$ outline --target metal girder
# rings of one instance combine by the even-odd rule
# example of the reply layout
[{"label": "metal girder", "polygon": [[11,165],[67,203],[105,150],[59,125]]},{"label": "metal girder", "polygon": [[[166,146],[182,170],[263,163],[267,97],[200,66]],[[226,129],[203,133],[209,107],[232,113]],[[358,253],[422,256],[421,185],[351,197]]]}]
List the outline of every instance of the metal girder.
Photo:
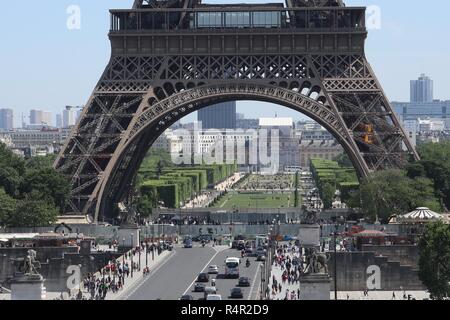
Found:
[{"label": "metal girder", "polygon": [[[359,26],[353,30],[347,29],[314,30],[310,32],[293,27],[287,29],[251,28],[183,30],[182,21],[189,18],[182,9],[177,28],[171,29],[129,31],[125,30],[111,31],[112,56],[75,128],[71,133],[55,164],[56,168],[72,180],[72,192],[66,213],[91,214],[96,222],[100,218],[111,218],[112,207],[125,199],[134,177],[149,147],[166,128],[189,113],[215,103],[230,100],[256,100],[272,102],[294,109],[314,119],[328,129],[348,153],[360,176],[365,178],[371,171],[403,166],[408,156],[419,158],[393,111],[364,53],[364,43],[367,31]],[[138,12],[162,12],[166,10],[197,8],[200,2],[175,0],[171,1],[136,0],[133,7]],[[289,0],[287,13],[294,12],[293,19],[301,18],[299,8],[322,7],[344,7],[341,0],[306,1]],[[247,5],[239,11],[251,10]],[[209,5],[201,5],[202,10]]]}]

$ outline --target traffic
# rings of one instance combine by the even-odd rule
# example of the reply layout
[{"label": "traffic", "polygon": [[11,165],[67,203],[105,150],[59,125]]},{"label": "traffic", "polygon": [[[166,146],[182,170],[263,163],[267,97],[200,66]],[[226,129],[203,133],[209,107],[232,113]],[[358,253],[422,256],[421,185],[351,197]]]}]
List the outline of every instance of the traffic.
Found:
[{"label": "traffic", "polygon": [[[216,255],[212,263],[207,265],[204,269],[199,271],[193,284],[179,299],[182,300],[232,300],[256,298],[259,288],[260,282],[259,271],[261,263],[266,260],[267,250],[267,245],[265,241],[265,237],[257,237],[256,240],[247,240],[242,236],[238,236],[230,243],[231,249],[226,249]],[[216,247],[217,241],[208,235],[194,237],[186,236],[183,241],[183,246],[184,250],[193,249],[193,242],[200,243],[194,248],[203,248],[207,245],[210,247]],[[225,255],[220,264],[216,261]]]}]

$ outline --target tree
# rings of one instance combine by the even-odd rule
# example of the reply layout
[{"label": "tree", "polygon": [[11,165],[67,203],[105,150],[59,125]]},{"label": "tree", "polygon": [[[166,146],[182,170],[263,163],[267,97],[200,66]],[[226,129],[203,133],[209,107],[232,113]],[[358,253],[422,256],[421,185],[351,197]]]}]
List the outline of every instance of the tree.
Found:
[{"label": "tree", "polygon": [[0,144],[0,166],[3,167],[10,167],[14,169],[18,174],[20,176],[22,176],[25,172],[25,161],[19,156],[13,153],[5,144],[1,143]]},{"label": "tree", "polygon": [[32,169],[37,170],[45,168],[52,168],[54,163],[56,159],[56,155],[52,154],[44,156],[33,157],[27,161],[25,165],[27,169]]},{"label": "tree", "polygon": [[421,280],[428,289],[430,293],[431,298],[441,300],[450,297],[450,225],[438,222],[428,224],[419,242],[419,250],[420,254],[419,263],[419,276]]},{"label": "tree", "polygon": [[325,209],[331,209],[334,198],[334,197],[336,190],[334,186],[329,183],[325,183],[322,188],[322,199],[324,206]]},{"label": "tree", "polygon": [[341,153],[341,154],[337,156],[333,159],[334,161],[338,162],[339,166],[345,168],[352,168],[354,167],[352,162],[349,157],[346,153]]},{"label": "tree", "polygon": [[8,221],[14,213],[16,209],[17,203],[17,201],[13,198],[7,194],[3,188],[0,188],[0,226],[4,226],[7,225]]},{"label": "tree", "polygon": [[158,178],[163,174],[164,164],[162,160],[159,160],[156,167],[156,173]]},{"label": "tree", "polygon": [[442,199],[442,203],[448,208],[450,208],[450,141],[438,143],[431,143],[423,144],[418,146],[418,152],[421,158],[420,161],[410,164],[407,168],[408,176],[412,178],[419,177],[427,177],[433,181],[436,194]]},{"label": "tree", "polygon": [[28,198],[18,202],[16,209],[13,215],[11,215],[6,223],[8,227],[35,227],[48,226],[51,224],[56,222],[58,214],[57,208],[48,202],[44,200],[37,200],[32,198]]},{"label": "tree", "polygon": [[17,170],[10,166],[8,166],[0,165],[0,187],[3,187],[6,193],[11,196],[13,197],[17,196],[22,179],[19,173]]},{"label": "tree", "polygon": [[[382,222],[388,222],[391,215],[400,215],[413,210],[418,207],[426,206],[435,211],[440,211],[440,205],[433,188],[433,182],[429,179],[421,177],[414,179],[409,178],[403,170],[386,170],[371,174],[366,180],[361,183],[360,190],[361,208],[367,219],[374,221],[377,216]],[[351,202],[356,204],[356,201]]]},{"label": "tree", "polygon": [[69,181],[61,174],[52,168],[42,168],[44,169],[34,170],[27,172],[22,182],[20,190],[22,194],[29,194],[35,191],[39,192],[43,198],[47,199],[62,212],[65,208],[69,196],[70,188]]}]

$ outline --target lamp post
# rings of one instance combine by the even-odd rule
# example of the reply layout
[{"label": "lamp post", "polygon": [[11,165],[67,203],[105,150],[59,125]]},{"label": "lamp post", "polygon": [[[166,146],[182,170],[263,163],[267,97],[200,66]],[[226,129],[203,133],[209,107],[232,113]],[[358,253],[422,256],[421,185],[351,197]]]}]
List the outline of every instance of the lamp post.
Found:
[{"label": "lamp post", "polygon": [[[122,258],[123,256],[122,272],[123,285],[125,285],[125,268],[124,270],[125,264],[125,250],[124,250],[123,254]],[[122,239],[123,243],[123,248],[125,248],[125,238]]]},{"label": "lamp post", "polygon": [[337,295],[337,243],[336,245],[337,237],[337,232],[338,228],[337,221],[335,222],[334,239],[334,290],[335,300],[338,300]]},{"label": "lamp post", "polygon": [[148,268],[148,246],[149,248],[148,242],[145,243],[145,247],[146,263],[146,268]]},{"label": "lamp post", "polygon": [[[134,266],[133,261],[134,263],[133,259],[134,261],[133,257],[134,258],[133,252],[131,252],[131,277],[133,277],[133,272]],[[134,234],[130,233],[130,242],[132,250],[134,247],[133,235]]]}]

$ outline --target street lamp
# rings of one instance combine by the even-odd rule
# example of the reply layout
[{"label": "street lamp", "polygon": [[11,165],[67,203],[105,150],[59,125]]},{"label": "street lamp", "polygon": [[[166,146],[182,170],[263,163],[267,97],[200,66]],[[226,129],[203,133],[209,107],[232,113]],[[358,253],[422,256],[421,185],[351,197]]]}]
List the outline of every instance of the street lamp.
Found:
[{"label": "street lamp", "polygon": [[[123,258],[122,273],[123,285],[125,285],[125,268],[124,270],[125,264],[125,249],[123,253]],[[123,248],[125,248],[125,238],[122,239],[123,243]]]},{"label": "street lamp", "polygon": [[[134,265],[133,260],[134,262],[134,255],[132,253],[134,252],[131,252],[131,277],[133,277],[133,273]],[[130,233],[130,240],[132,242],[130,242],[132,250],[134,248],[133,233]]]},{"label": "street lamp", "polygon": [[335,222],[334,239],[334,290],[335,300],[337,300],[337,242],[336,244],[337,238],[337,232],[338,228],[337,221]]},{"label": "street lamp", "polygon": [[148,268],[148,246],[149,248],[148,242],[145,243],[145,247],[146,263],[146,268]]}]

